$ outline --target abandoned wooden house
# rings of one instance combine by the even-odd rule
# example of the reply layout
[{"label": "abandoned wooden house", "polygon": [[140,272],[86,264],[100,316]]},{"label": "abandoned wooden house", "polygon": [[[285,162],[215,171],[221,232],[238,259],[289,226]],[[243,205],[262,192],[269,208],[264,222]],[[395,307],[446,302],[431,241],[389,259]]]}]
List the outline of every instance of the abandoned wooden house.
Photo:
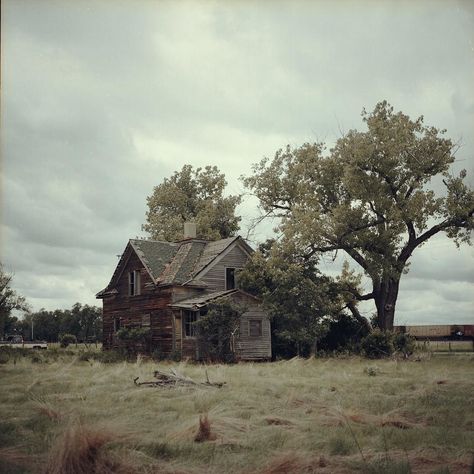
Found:
[{"label": "abandoned wooden house", "polygon": [[109,284],[95,296],[103,301],[103,349],[119,348],[122,344],[116,334],[122,328],[148,328],[150,333],[148,351],[158,351],[165,356],[176,354],[184,358],[199,359],[204,357],[197,338],[195,322],[206,312],[206,308],[210,303],[227,299],[245,306],[234,348],[236,358],[242,360],[263,360],[271,358],[271,340],[269,319],[257,299],[237,288],[237,274],[254,250],[239,236],[216,241],[205,241],[196,238],[195,226],[185,223],[185,238],[178,242],[167,242],[147,240],[129,240]]}]

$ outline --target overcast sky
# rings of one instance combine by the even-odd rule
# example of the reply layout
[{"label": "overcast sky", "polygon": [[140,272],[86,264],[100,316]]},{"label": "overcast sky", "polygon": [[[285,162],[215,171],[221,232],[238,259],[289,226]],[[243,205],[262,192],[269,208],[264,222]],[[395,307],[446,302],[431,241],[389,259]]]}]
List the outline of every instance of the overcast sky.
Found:
[{"label": "overcast sky", "polygon": [[[474,3],[450,1],[408,2],[371,1],[255,2],[78,1],[3,0],[2,5],[2,172],[1,259],[15,274],[14,287],[27,298],[35,310],[66,308],[75,303],[100,304],[93,296],[107,284],[128,239],[143,235],[147,196],[158,183],[185,164],[218,166],[227,176],[230,194],[244,191],[237,177],[250,173],[251,165],[283,146],[323,140],[330,144],[345,130],[364,127],[359,114],[384,99],[413,118],[423,114],[427,124],[448,129],[448,136],[463,143],[452,171],[467,169],[469,182],[474,184]],[[396,321],[401,324],[474,323],[474,263],[472,247],[459,249],[441,235],[415,253],[409,274],[403,277]],[[240,210],[246,220],[256,214],[255,202],[245,200]],[[323,263],[322,270],[331,271],[330,263]],[[257,237],[266,237],[263,229]]]}]

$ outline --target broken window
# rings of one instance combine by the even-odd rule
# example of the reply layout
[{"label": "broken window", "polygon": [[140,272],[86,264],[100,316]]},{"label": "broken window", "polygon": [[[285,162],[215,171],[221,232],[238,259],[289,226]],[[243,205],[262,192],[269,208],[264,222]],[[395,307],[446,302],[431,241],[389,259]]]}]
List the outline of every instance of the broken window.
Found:
[{"label": "broken window", "polygon": [[195,337],[196,335],[196,328],[194,324],[197,320],[197,313],[193,311],[186,311],[188,310],[184,311],[184,331],[185,337]]},{"label": "broken window", "polygon": [[140,272],[138,271],[131,271],[133,272],[129,272],[129,295],[131,296],[140,295]]},{"label": "broken window", "polygon": [[235,277],[235,273],[236,269],[234,268],[227,268],[225,269],[226,273],[226,285],[225,289],[227,290],[234,289],[236,286]]}]

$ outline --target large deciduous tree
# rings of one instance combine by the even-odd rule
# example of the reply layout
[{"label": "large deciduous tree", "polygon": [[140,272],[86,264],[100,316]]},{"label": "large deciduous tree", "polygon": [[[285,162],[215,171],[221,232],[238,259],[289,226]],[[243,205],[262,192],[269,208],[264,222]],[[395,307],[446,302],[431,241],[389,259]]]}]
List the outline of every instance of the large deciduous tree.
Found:
[{"label": "large deciduous tree", "polygon": [[[304,259],[318,258],[321,253],[342,251],[357,263],[371,282],[371,290],[363,295],[357,287],[345,286],[356,301],[373,299],[377,310],[377,325],[383,329],[392,329],[401,276],[408,271],[409,260],[414,251],[436,234],[443,232],[459,246],[463,242],[470,243],[470,233],[473,229],[474,193],[464,182],[465,170],[457,176],[449,175],[449,169],[455,158],[456,144],[444,136],[446,131],[424,125],[422,116],[415,120],[400,112],[396,113],[388,103],[383,101],[370,113],[363,111],[362,116],[367,127],[365,131],[352,130],[338,140],[327,155],[322,143],[305,144],[298,148],[280,149],[272,160],[264,159],[254,166],[254,175],[243,180],[259,199],[261,207],[267,214],[282,218],[279,227],[285,241],[292,243]],[[440,176],[440,182],[433,186],[431,179]],[[442,186],[444,191],[436,193],[434,188]]]},{"label": "large deciduous tree", "polygon": [[179,240],[183,238],[183,224],[187,221],[194,221],[197,225],[197,237],[209,240],[215,240],[232,236],[239,230],[240,217],[235,215],[235,209],[241,200],[240,196],[223,196],[226,184],[225,176],[215,166],[195,169],[190,165],[185,165],[180,171],[176,171],[170,178],[166,178],[162,183],[154,188],[153,192],[147,199],[148,210],[146,214],[146,223],[141,227],[150,234],[152,239],[168,241]]}]

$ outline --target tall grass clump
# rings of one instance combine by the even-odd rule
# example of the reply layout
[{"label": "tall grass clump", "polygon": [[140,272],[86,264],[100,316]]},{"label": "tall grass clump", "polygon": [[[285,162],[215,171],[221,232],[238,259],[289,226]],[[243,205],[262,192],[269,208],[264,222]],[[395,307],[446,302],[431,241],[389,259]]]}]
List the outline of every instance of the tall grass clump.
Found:
[{"label": "tall grass clump", "polygon": [[110,445],[122,440],[120,436],[110,430],[102,428],[94,428],[86,426],[80,423],[75,423],[69,425],[63,434],[56,441],[50,451],[45,474],[87,474],[130,473],[135,471],[129,466],[124,464],[111,453]]}]

